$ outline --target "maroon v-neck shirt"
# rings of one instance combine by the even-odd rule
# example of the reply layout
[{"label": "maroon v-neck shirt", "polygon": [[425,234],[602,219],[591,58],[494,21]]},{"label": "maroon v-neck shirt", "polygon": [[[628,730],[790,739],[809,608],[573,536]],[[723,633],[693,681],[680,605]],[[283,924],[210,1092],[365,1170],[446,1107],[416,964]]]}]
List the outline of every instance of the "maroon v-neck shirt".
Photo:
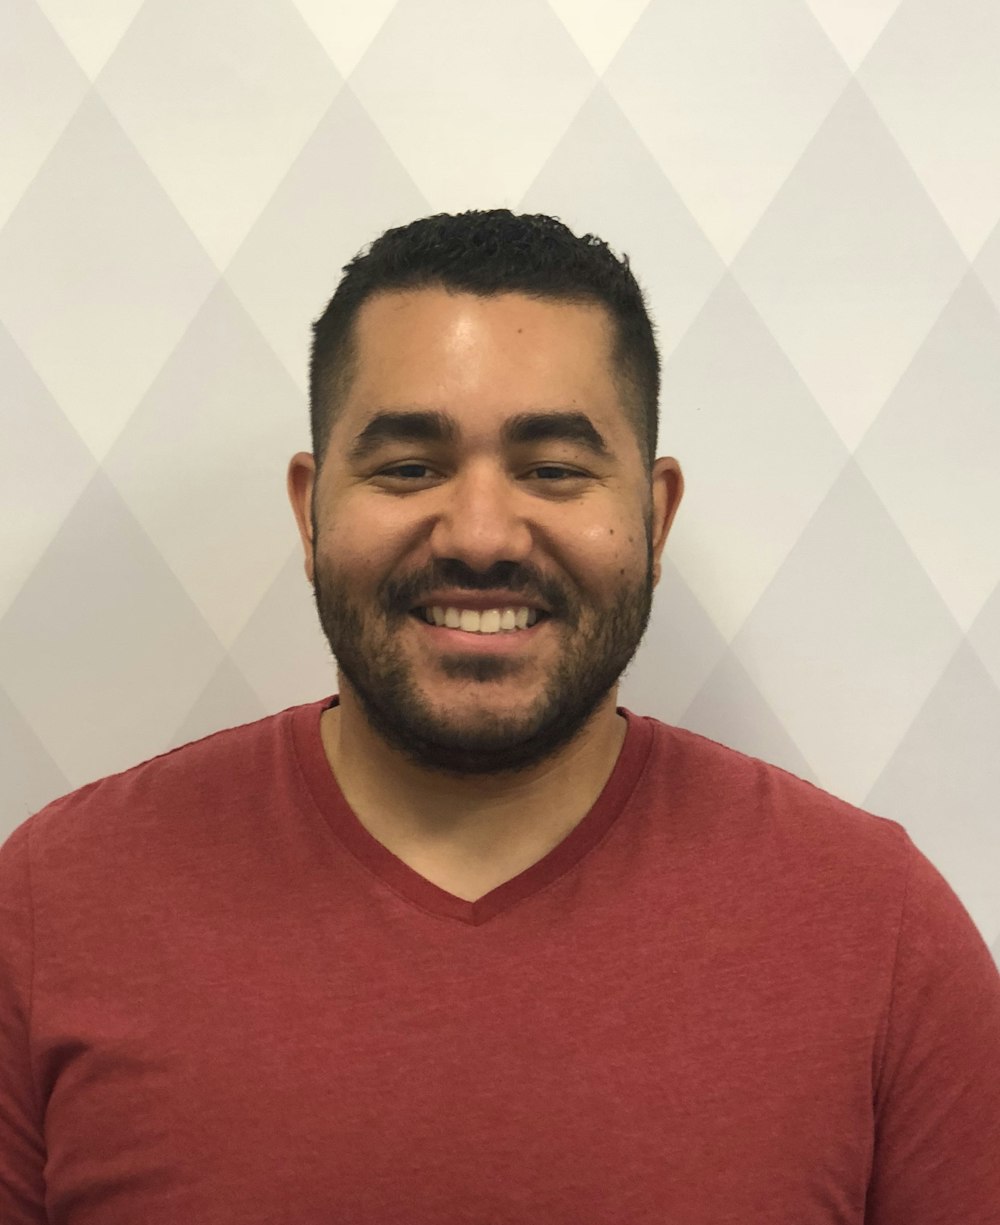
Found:
[{"label": "maroon v-neck shirt", "polygon": [[623,709],[629,729],[613,772],[589,814],[541,861],[473,903],[423,880],[370,836],[347,806],[323,754],[318,720],[329,699],[214,735],[60,799],[19,827],[0,850],[0,1220],[6,1225],[631,1225],[996,1225],[1000,1212],[1000,975],[962,904],[898,824],[862,813],[773,767]]}]

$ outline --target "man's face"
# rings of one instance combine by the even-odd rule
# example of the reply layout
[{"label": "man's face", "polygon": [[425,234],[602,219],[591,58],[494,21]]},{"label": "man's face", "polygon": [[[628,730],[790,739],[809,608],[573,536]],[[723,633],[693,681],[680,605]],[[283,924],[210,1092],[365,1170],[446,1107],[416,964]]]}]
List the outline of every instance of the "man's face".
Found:
[{"label": "man's face", "polygon": [[[338,664],[342,697],[349,691],[377,734],[417,765],[458,775],[516,772],[537,765],[574,739],[609,695],[632,658],[648,623],[660,552],[681,491],[675,461],[658,460],[651,487],[613,375],[610,319],[602,308],[508,294],[485,298],[427,289],[382,294],[363,305],[356,322],[357,368],[312,493],[307,563],[323,628]],[[491,636],[428,625],[417,610],[433,604],[448,606],[495,592],[514,593],[490,603],[501,610],[525,605],[549,610],[536,626]],[[384,414],[432,414],[451,431],[389,430],[364,447],[364,430]],[[578,414],[576,437],[561,424],[547,439],[511,429],[524,414]]]}]

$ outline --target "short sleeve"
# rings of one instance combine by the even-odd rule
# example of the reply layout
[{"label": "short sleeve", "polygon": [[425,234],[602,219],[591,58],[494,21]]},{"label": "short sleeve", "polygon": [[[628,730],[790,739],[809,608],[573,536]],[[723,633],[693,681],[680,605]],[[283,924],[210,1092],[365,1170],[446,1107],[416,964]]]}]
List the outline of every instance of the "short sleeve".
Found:
[{"label": "short sleeve", "polygon": [[33,1081],[30,1054],[30,1017],[33,952],[29,854],[30,834],[28,823],[17,828],[0,848],[0,1221],[5,1225],[43,1225],[48,1219],[45,1207],[45,1152],[40,1109]]},{"label": "short sleeve", "polygon": [[875,1147],[866,1214],[867,1225],[1000,1225],[1000,973],[979,931],[952,888],[908,837],[909,869],[900,922],[891,991],[875,1073]]}]

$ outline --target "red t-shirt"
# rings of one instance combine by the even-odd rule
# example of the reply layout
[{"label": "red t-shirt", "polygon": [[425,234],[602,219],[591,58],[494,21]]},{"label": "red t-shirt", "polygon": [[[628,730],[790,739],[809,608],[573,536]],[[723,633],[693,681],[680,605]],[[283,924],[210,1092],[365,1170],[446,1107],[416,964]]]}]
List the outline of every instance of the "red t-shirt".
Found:
[{"label": "red t-shirt", "polygon": [[8,1225],[668,1225],[996,1225],[1000,1220],[1000,973],[960,900],[897,823],[863,813],[774,767],[625,709],[629,729],[614,770],[593,809],[543,860],[473,903],[425,881],[372,838],[348,808],[323,754],[318,719],[329,698],[209,737],[59,799],[18,827],[0,850],[0,1221]]}]

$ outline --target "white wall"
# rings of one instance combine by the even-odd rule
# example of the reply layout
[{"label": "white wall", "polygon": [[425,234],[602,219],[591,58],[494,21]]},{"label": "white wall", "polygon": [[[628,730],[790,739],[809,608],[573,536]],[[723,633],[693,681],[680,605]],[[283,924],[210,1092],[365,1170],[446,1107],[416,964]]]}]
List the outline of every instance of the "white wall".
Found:
[{"label": "white wall", "polygon": [[771,760],[868,809],[898,820],[946,875],[1000,956],[1000,142],[1000,6],[989,0],[405,0],[89,0],[4,0],[7,35],[0,44],[0,384],[2,388],[0,638],[1,834],[55,795],[216,729],[335,691],[335,671],[318,629],[283,488],[287,457],[308,444],[305,391],[308,331],[351,255],[384,228],[433,211],[499,206],[554,213],[629,253],[658,323],[665,366],[660,452],[680,457],[688,484],[646,642],[622,686],[621,702]]}]

